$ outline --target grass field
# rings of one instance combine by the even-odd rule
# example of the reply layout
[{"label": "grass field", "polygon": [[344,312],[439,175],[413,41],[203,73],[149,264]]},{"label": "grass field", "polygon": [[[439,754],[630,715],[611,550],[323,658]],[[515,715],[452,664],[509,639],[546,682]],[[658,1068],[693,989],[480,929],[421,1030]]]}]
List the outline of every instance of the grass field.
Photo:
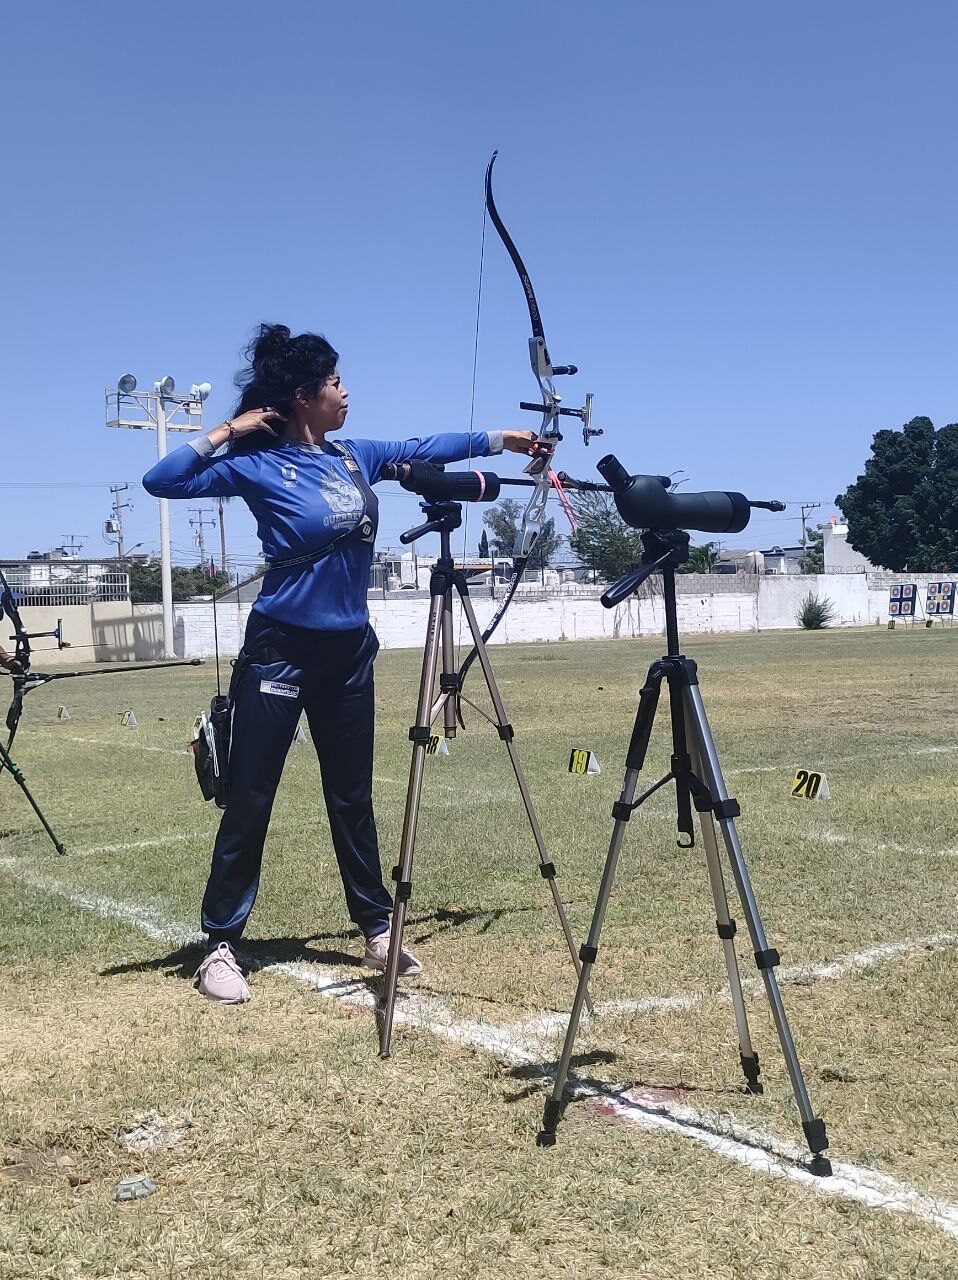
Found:
[{"label": "grass field", "polygon": [[[378,985],[358,966],[361,944],[345,917],[311,746],[294,745],[274,811],[262,889],[248,936],[255,999],[246,1008],[216,1008],[188,985],[200,957],[194,932],[217,814],[200,800],[186,749],[191,723],[214,689],[211,667],[56,684],[30,694],[14,754],[72,856],[59,859],[9,777],[0,777],[0,1148],[0,1276],[104,1278],[507,1277],[958,1277],[958,1062],[954,661],[958,635],[902,628],[689,639],[729,788],[743,806],[738,826],[770,942],[781,950],[784,999],[814,1104],[827,1122],[838,1177],[811,1181],[795,1171],[802,1133],[763,994],[750,988],[748,1006],[767,1090],[745,1096],[702,851],[676,848],[672,794],[663,789],[631,823],[594,977],[598,1015],[582,1027],[571,1100],[554,1149],[539,1151],[534,1141],[575,982],[501,743],[476,715],[445,757],[428,758],[408,936],[427,968],[402,999],[391,1059],[379,1060],[372,1002]],[[585,938],[607,846],[638,689],[661,640],[494,648],[495,669],[577,938]],[[386,871],[398,853],[420,654],[385,651],[378,661],[377,813]],[[832,799],[814,804],[788,796],[796,766],[826,771]],[[141,1171],[156,1179],[157,1194],[131,1205],[113,1203],[116,1182]],[[594,750],[603,773],[580,779],[565,772],[572,746]],[[661,716],[649,764],[664,773],[669,753]],[[123,729],[119,713],[133,707],[139,727]]]}]

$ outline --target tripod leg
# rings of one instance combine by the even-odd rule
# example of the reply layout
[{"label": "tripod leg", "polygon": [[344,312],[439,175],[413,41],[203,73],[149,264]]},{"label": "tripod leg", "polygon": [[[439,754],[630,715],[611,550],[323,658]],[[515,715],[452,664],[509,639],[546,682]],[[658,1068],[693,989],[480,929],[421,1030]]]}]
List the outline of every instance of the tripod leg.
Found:
[{"label": "tripod leg", "polygon": [[442,624],[442,669],[440,677],[440,694],[443,698],[444,737],[448,739],[455,739],[457,731],[456,704],[455,694],[459,687],[454,645],[454,625],[452,604],[453,589],[451,583],[445,590],[443,603]]},{"label": "tripod leg", "polygon": [[587,941],[580,949],[579,956],[582,966],[551,1094],[545,1103],[541,1130],[537,1138],[538,1146],[550,1146],[555,1143],[556,1129],[563,1112],[563,1097],[592,968],[595,962],[609,898],[613,888],[618,861],[636,793],[641,769],[644,763],[658,701],[662,672],[655,663],[641,693],[627,759],[627,765],[619,801],[613,805],[614,826]]},{"label": "tripod leg", "polygon": [[[722,943],[739,1043],[740,1059],[748,1093],[760,1094],[764,1088],[759,1080],[760,1067],[758,1055],[753,1046],[745,1006],[737,957],[734,944],[736,925],[730,914],[726,888],[721,865],[713,817],[710,809],[696,797],[702,839],[715,909],[717,934]],[[697,749],[695,732],[689,734],[693,772],[701,778],[701,763]]]},{"label": "tripod leg", "polygon": [[52,842],[59,856],[67,856],[67,851],[50,825],[28,787],[20,767],[14,762],[5,748],[0,744],[0,774],[5,770],[9,771],[15,782],[20,788]]},{"label": "tripod leg", "polygon": [[[497,731],[507,750],[539,856],[540,875],[548,882],[556,911],[575,967],[577,977],[581,977],[581,964],[571,929],[556,881],[556,870],[547,850],[522,767],[515,746],[512,726],[508,723],[487,650],[468,594],[460,592],[462,605],[467,617],[477,654],[495,712]],[[585,998],[588,1009],[593,1010],[587,993]]]},{"label": "tripod leg", "polygon": [[713,797],[713,814],[717,817],[753,947],[757,966],[761,974],[808,1145],[813,1157],[809,1167],[811,1172],[820,1176],[831,1175],[831,1164],[823,1154],[828,1145],[825,1125],[813,1110],[787,1019],[775,972],[780,959],[777,950],[769,947],[733,819],[740,811],[737,803],[728,796],[698,684],[687,684],[684,693],[687,721],[702,770],[702,778]]},{"label": "tripod leg", "polygon": [[382,999],[380,1007],[380,1053],[382,1057],[389,1057],[400,960],[407,907],[412,888],[411,875],[427,746],[430,735],[432,699],[442,639],[442,619],[444,595],[434,594],[431,601],[418,700],[416,724],[408,732],[413,745],[405,809],[399,862],[392,872],[396,886]]}]

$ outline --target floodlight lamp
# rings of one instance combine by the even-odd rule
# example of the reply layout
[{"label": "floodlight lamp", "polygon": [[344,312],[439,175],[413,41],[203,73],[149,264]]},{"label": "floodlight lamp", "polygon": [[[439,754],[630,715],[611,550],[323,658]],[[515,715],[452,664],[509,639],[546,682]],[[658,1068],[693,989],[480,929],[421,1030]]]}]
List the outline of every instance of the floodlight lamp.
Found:
[{"label": "floodlight lamp", "polygon": [[211,393],[212,389],[212,385],[207,382],[199,384],[193,384],[190,389],[189,398],[192,401],[205,402]]},{"label": "floodlight lamp", "polygon": [[172,395],[175,387],[174,379],[168,375],[154,384],[154,388],[157,393],[162,396],[167,396]]},{"label": "floodlight lamp", "polygon": [[134,391],[137,385],[135,376],[128,373],[121,376],[117,382],[117,390],[123,394],[128,394]]}]

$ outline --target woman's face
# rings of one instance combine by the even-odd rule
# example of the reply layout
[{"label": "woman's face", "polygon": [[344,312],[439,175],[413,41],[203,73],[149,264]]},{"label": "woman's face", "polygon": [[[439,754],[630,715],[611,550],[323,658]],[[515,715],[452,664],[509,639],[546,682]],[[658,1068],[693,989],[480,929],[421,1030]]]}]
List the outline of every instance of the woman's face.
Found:
[{"label": "woman's face", "polygon": [[301,392],[297,393],[297,406],[300,410],[305,424],[315,434],[323,434],[341,429],[345,422],[348,411],[348,393],[337,370],[325,382],[318,390],[314,397],[310,397]]}]

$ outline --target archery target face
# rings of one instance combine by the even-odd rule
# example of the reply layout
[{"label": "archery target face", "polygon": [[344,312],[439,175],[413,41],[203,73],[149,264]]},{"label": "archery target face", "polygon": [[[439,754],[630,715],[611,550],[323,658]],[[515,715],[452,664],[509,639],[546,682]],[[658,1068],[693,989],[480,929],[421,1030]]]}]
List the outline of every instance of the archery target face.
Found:
[{"label": "archery target face", "polygon": [[927,589],[926,612],[930,615],[953,615],[955,598],[955,582],[929,582]]},{"label": "archery target face", "polygon": [[914,616],[916,597],[916,584],[898,584],[890,587],[889,592],[889,614],[893,616]]}]

